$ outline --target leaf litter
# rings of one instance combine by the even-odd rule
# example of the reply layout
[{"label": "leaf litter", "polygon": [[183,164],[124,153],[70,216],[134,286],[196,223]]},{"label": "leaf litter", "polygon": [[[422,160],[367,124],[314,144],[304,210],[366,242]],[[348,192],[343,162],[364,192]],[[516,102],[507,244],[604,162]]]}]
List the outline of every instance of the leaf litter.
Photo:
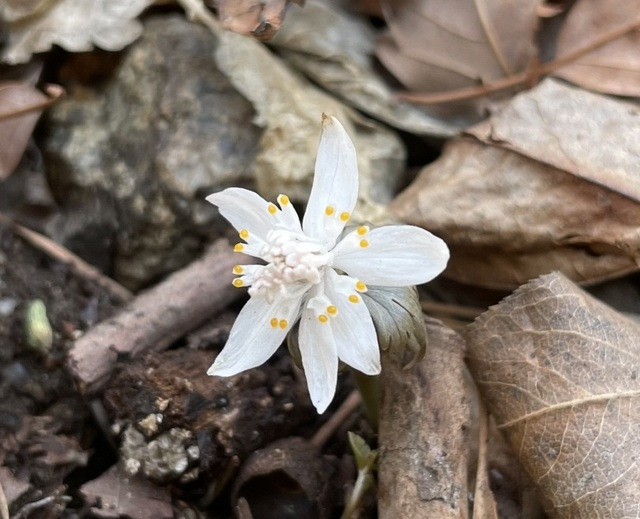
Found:
[{"label": "leaf litter", "polygon": [[[422,309],[441,311],[463,336],[428,318],[427,359],[407,369],[411,358],[384,371],[378,483],[379,512],[412,518],[423,505],[440,517],[585,517],[596,512],[605,517],[636,516],[640,479],[634,457],[638,450],[638,325],[598,301],[573,283],[591,284],[637,272],[640,187],[637,182],[638,108],[636,2],[578,0],[556,19],[560,27],[557,41],[538,18],[559,13],[533,1],[519,12],[497,1],[444,4],[432,1],[381,2],[390,31],[379,40],[378,56],[405,85],[425,93],[463,88],[484,94],[496,85],[529,89],[512,99],[463,100],[438,111],[415,109],[392,98],[393,85],[371,58],[378,31],[364,17],[317,1],[285,10],[286,1],[219,3],[221,19],[227,6],[237,10],[223,24],[258,38],[272,37],[272,53],[255,41],[220,31],[220,25],[199,1],[181,0],[195,19],[206,22],[218,39],[217,63],[252,105],[263,138],[250,175],[263,193],[294,192],[301,201],[308,190],[319,111],[329,111],[343,120],[358,148],[364,181],[360,217],[373,220],[399,219],[430,229],[448,242],[454,255],[445,280],[421,291]],[[207,387],[207,380],[180,372],[182,365],[198,366],[198,353],[182,347],[133,360],[124,354],[114,358],[119,380],[130,380],[122,409],[128,425],[105,412],[102,435],[113,442],[109,427],[147,431],[143,450],[165,441],[157,415],[167,416],[166,428],[196,423],[198,446],[208,446],[180,477],[197,479],[172,482],[172,504],[167,487],[144,479],[126,487],[127,496],[120,498],[126,476],[103,465],[100,477],[77,488],[97,515],[143,517],[145,513],[171,516],[173,505],[186,513],[215,514],[236,469],[249,466],[232,438],[246,437],[252,446],[266,429],[238,426],[224,410],[240,408],[249,416],[269,416],[265,401],[279,400],[281,417],[290,412],[286,389],[269,369],[233,382],[233,403],[226,403],[230,391],[221,385],[212,396],[188,383]],[[8,43],[2,56],[5,63],[22,62],[56,44],[69,51],[122,48],[135,40],[141,27],[136,19],[149,2],[88,16],[85,1],[67,0],[51,4],[44,2],[7,3],[2,10]],[[26,467],[4,454],[16,451],[15,435],[4,433],[8,415],[0,413],[1,439],[11,450],[0,453],[0,482],[17,517],[70,507],[62,482],[69,469],[97,460],[85,456],[93,446],[67,428],[25,435],[25,425],[61,420],[56,407],[26,418],[19,432],[37,457]],[[56,306],[68,283],[34,284],[24,301],[4,287],[15,279],[4,276],[0,285],[0,309],[11,323],[0,330],[14,344],[21,317],[13,310],[35,298],[44,300],[53,331],[53,353],[71,348],[84,326],[67,308],[63,316]],[[345,453],[346,429],[354,430],[375,448],[375,437],[351,404],[348,413],[322,433],[328,450]],[[0,371],[0,391],[7,396],[27,364],[30,373],[47,368],[13,349],[0,352],[8,367]],[[16,167],[37,118],[37,109],[8,136],[17,144],[4,148],[12,160],[3,162],[6,176]],[[406,136],[449,138],[438,160],[425,166],[418,148],[435,144],[406,140]],[[331,467],[317,481],[343,486],[355,478],[339,464],[325,455]],[[494,289],[509,291],[520,286],[512,295],[467,326],[470,300],[475,307],[500,299]],[[24,256],[13,256],[8,226],[2,223],[0,271]],[[299,461],[299,448],[277,441],[261,447],[276,457]],[[51,493],[37,501],[33,490],[47,463],[54,469]],[[556,46],[554,60],[536,68],[536,38]],[[414,166],[424,166],[417,179],[392,201],[406,181],[405,153]],[[488,418],[462,363],[466,343],[467,362],[490,414]],[[63,6],[76,35],[69,40],[54,5]],[[214,465],[213,487],[199,490],[198,501],[191,492]],[[244,495],[237,500],[238,517],[252,517],[251,499]],[[454,138],[459,129],[488,111],[492,116]],[[361,517],[375,516],[370,493],[362,502]],[[309,439],[318,425],[305,423],[293,432]],[[71,299],[88,305],[85,294],[105,289],[77,289]],[[506,455],[493,421],[511,444],[513,454]],[[414,328],[416,309],[396,308]],[[145,318],[150,321],[171,310],[159,304]],[[638,275],[618,280],[637,293]],[[279,372],[288,380],[300,381],[295,367]],[[294,478],[299,485],[312,473],[302,466]],[[141,295],[117,314],[126,320]],[[19,87],[21,96],[39,95],[26,83]],[[538,491],[547,516],[538,509],[531,488]],[[149,398],[148,388],[177,398]],[[43,398],[40,377],[30,398]],[[271,493],[256,494],[269,511]],[[535,87],[538,73],[568,80],[547,79]],[[212,439],[211,416],[222,432]],[[179,315],[184,336],[192,326]],[[342,398],[352,391],[344,376]],[[254,481],[243,489],[256,498]],[[99,325],[88,330],[87,341],[101,329]],[[456,6],[465,16],[446,16]],[[100,389],[93,404],[99,417]],[[249,389],[266,397],[247,398]],[[402,140],[389,126],[405,131]],[[520,464],[533,482],[520,475]],[[153,350],[152,340],[140,349]]]}]

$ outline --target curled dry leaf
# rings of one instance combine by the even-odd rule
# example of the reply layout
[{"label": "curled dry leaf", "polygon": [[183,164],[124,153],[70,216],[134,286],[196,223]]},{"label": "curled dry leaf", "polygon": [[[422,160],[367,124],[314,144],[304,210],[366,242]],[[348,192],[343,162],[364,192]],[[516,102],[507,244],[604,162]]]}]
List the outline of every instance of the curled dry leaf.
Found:
[{"label": "curled dry leaf", "polygon": [[9,176],[18,164],[27,146],[30,136],[43,109],[61,95],[62,91],[58,89],[51,93],[49,97],[26,82],[12,82],[0,82],[0,143],[0,181]]},{"label": "curled dry leaf", "polygon": [[637,270],[640,257],[640,177],[636,174],[640,151],[640,112],[636,106],[565,85],[555,80],[546,80],[535,89],[519,95],[500,113],[468,131],[475,139],[459,139],[450,143],[439,160],[425,168],[414,183],[392,203],[391,209],[405,221],[428,228],[448,242],[452,255],[446,275],[460,281],[494,288],[511,289],[542,273],[558,269],[576,282],[596,282]]},{"label": "curled dry leaf", "polygon": [[373,58],[375,50],[375,33],[365,20],[322,0],[307,0],[305,8],[292,10],[287,16],[287,22],[270,43],[286,60],[312,80],[359,110],[396,128],[413,133],[441,137],[452,137],[462,129],[454,121],[432,117],[419,108],[396,99],[391,87],[384,81]]},{"label": "curled dry leaf", "polygon": [[300,5],[304,5],[304,0],[218,0],[218,12],[223,28],[245,35],[252,35],[261,40],[269,40],[281,27],[288,4],[293,3]]},{"label": "curled dry leaf", "polygon": [[[592,51],[554,73],[557,76],[589,89],[616,95],[640,97],[640,54],[637,50],[640,46],[640,30],[635,30],[615,39],[609,43]],[[636,18],[640,22],[640,0],[579,0],[571,9],[558,36],[556,55],[562,56],[584,47],[603,34],[627,25]]]},{"label": "curled dry leaf", "polygon": [[591,517],[638,517],[638,492],[640,482],[640,326],[583,291],[558,272],[533,280],[477,319],[468,332],[468,364],[490,410],[529,474],[537,485],[547,512],[552,518],[569,519]]},{"label": "curled dry leaf", "polygon": [[[535,56],[534,37],[538,20],[536,9],[541,0],[529,0],[518,2],[507,2],[500,0],[406,0],[398,3],[387,0],[382,3],[389,31],[379,42],[378,56],[384,65],[407,87],[418,92],[439,92],[477,85],[525,70]],[[451,109],[459,112],[470,108],[469,102],[447,105]]]},{"label": "curled dry leaf", "polygon": [[53,45],[58,45],[71,52],[79,52],[92,50],[94,44],[103,49],[113,51],[120,50],[135,40],[141,34],[142,26],[134,19],[154,0],[61,0],[53,2],[30,0],[27,4],[15,1],[0,4],[0,19],[5,19],[7,32],[7,44],[0,56],[0,61],[11,64],[27,62],[34,53],[49,51]]},{"label": "curled dry leaf", "polygon": [[260,149],[253,167],[259,193],[273,200],[281,193],[285,193],[293,200],[307,200],[313,172],[319,133],[319,116],[324,112],[333,114],[345,127],[357,148],[360,187],[359,202],[354,216],[358,220],[379,223],[387,218],[386,206],[401,181],[406,153],[398,137],[383,126],[358,114],[334,98],[326,94],[294,72],[259,42],[228,31],[220,33],[215,57],[217,64],[238,91],[251,102],[256,112],[254,123],[264,129],[260,142]]}]

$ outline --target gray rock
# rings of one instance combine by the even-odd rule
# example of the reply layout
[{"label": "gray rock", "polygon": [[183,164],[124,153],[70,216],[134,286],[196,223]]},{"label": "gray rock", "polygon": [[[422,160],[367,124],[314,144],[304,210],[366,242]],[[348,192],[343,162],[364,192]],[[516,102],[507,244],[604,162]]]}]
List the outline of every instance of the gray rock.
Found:
[{"label": "gray rock", "polygon": [[261,131],[251,123],[255,113],[249,102],[239,95],[217,68],[213,56],[217,42],[207,29],[175,15],[148,19],[143,36],[125,54],[114,76],[105,84],[93,89],[81,88],[50,110],[47,122],[48,130],[42,145],[54,195],[63,209],[48,228],[55,238],[111,273],[120,282],[134,290],[190,261],[199,250],[205,229],[210,228],[216,211],[203,200],[207,194],[232,184],[241,185],[250,182],[247,174],[256,154]]}]

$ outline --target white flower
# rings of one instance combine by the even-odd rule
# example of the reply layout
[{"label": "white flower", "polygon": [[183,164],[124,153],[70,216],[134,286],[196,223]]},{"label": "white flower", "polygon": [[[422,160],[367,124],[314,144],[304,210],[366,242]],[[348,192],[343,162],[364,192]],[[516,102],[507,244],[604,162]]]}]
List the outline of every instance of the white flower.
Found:
[{"label": "white flower", "polygon": [[360,226],[336,243],[355,206],[358,192],[358,173],[355,149],[344,128],[336,119],[323,114],[323,129],[319,145],[312,188],[302,224],[288,197],[280,194],[277,199],[279,207],[266,201],[255,193],[241,188],[226,189],[206,197],[238,231],[244,242],[236,245],[233,250],[263,259],[267,265],[234,266],[237,277],[232,283],[237,287],[249,287],[250,299],[239,314],[224,348],[208,371],[209,375],[230,376],[262,364],[273,355],[295,323],[300,318],[299,348],[312,402],[320,413],[324,412],[335,394],[339,360],[369,376],[380,373],[380,357],[376,334],[371,316],[360,295],[367,290],[367,284],[381,286],[406,286],[424,283],[434,278],[445,268],[450,254],[444,242],[421,228],[406,225],[382,227],[371,230],[366,226]]}]

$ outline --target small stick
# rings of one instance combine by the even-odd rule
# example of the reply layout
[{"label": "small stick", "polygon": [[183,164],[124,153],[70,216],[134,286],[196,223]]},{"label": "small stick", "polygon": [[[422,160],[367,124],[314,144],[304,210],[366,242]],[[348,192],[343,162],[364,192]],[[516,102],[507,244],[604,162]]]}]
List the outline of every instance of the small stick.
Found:
[{"label": "small stick", "polygon": [[0,223],[12,229],[14,233],[22,238],[35,248],[46,254],[53,259],[68,266],[77,276],[95,283],[109,293],[111,297],[120,302],[127,302],[133,299],[133,294],[128,290],[114,280],[104,275],[97,269],[61,245],[41,234],[20,225],[0,213]]},{"label": "small stick", "polygon": [[242,296],[244,292],[232,286],[232,269],[234,265],[248,262],[251,258],[233,252],[227,240],[221,239],[211,245],[200,259],[193,262],[154,287],[140,294],[113,317],[99,323],[76,341],[69,353],[67,365],[83,393],[94,394],[106,384],[119,359],[134,357],[148,351],[165,349],[178,339],[202,324],[233,301]]},{"label": "small stick", "polygon": [[320,448],[329,440],[336,430],[351,414],[355,412],[361,402],[360,392],[354,389],[336,411],[316,432],[311,439],[310,443]]}]

